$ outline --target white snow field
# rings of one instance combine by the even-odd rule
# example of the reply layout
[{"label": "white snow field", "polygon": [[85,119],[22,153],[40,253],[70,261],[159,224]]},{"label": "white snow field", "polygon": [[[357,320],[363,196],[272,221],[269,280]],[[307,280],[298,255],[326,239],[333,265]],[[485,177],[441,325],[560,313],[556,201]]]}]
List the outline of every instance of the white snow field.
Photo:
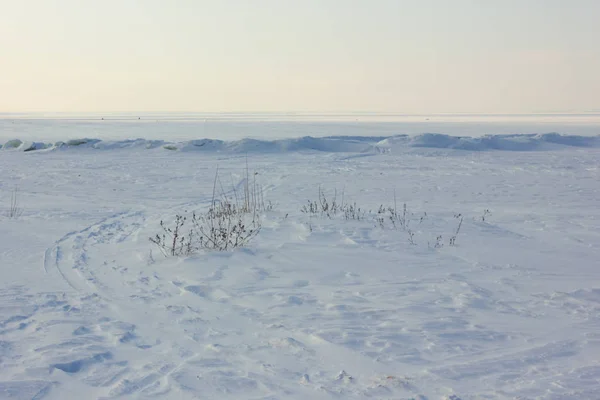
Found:
[{"label": "white snow field", "polygon": [[[172,142],[173,138],[119,141],[81,140],[59,143],[22,137],[0,150],[0,399],[455,399],[600,399],[600,137],[555,134],[469,137],[434,135],[375,137],[357,137]],[[160,220],[170,224],[178,213],[204,212],[210,206],[216,169],[227,196],[244,188],[247,165],[274,209],[260,212],[261,230],[245,247],[223,252],[202,251],[187,257],[165,257],[149,238],[161,233]],[[347,220],[344,213],[308,215],[300,210],[311,201],[318,201],[319,190],[330,199],[362,207],[364,218]],[[386,210],[382,225],[378,207],[395,207],[400,216],[391,224]],[[401,226],[406,203],[408,228]],[[93,132],[81,131],[79,137],[96,137]]]}]

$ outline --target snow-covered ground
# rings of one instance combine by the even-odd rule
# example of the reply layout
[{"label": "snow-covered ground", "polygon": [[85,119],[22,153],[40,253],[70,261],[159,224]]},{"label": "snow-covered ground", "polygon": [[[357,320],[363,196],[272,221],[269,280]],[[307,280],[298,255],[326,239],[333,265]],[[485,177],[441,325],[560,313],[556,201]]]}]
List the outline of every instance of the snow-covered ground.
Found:
[{"label": "snow-covered ground", "polygon": [[[281,399],[379,398],[408,399],[600,399],[600,138],[596,136],[492,136],[460,139],[441,135],[312,139],[171,142],[176,135],[159,141],[80,141],[47,146],[47,138],[13,136],[20,139],[0,151],[0,399],[192,398]],[[165,258],[148,239],[161,231],[159,221],[172,221],[175,214],[206,210],[211,200],[217,166],[226,191],[244,184],[246,161],[264,189],[264,197],[276,206],[261,214],[262,231],[247,247],[228,252],[205,252],[189,257]],[[300,211],[308,200],[318,200],[319,186],[327,197],[358,205],[367,212],[364,220],[310,216]],[[379,205],[395,206],[401,211],[406,203],[412,240],[407,229],[376,221]],[[6,215],[16,186],[20,212],[14,219]],[[460,219],[464,218],[454,246],[448,245]],[[85,130],[75,137],[100,137]]]}]

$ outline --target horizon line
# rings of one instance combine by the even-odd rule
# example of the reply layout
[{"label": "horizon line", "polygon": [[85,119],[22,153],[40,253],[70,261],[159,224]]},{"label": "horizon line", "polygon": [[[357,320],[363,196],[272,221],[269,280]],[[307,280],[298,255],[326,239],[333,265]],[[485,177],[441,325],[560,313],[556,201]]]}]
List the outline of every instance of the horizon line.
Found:
[{"label": "horizon line", "polygon": [[287,116],[371,116],[405,116],[409,117],[430,116],[558,116],[562,115],[569,116],[580,116],[600,115],[600,109],[598,110],[564,111],[513,112],[470,112],[466,111],[454,112],[409,113],[405,112],[381,111],[166,111],[162,110],[148,111],[140,111],[136,110],[126,111],[0,111],[0,116],[17,115],[38,115],[42,114],[61,115],[155,115],[159,114],[178,115],[264,115]]}]

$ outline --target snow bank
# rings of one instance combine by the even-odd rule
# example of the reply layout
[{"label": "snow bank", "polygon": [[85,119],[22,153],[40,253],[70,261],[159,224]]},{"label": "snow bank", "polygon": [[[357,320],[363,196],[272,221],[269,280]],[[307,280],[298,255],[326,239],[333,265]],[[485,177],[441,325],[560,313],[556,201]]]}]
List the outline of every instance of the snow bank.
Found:
[{"label": "snow bank", "polygon": [[44,143],[28,141],[22,141],[18,139],[8,140],[4,145],[0,145],[0,149],[7,151],[22,151],[24,152],[45,149],[52,146]]},{"label": "snow bank", "polygon": [[164,141],[140,139],[125,140],[119,141],[104,141],[96,139],[83,138],[85,139],[76,139],[65,142],[56,142],[53,147],[62,149],[75,148],[91,148],[95,149],[108,150],[130,148],[144,148],[149,149],[158,147],[164,144]]},{"label": "snow bank", "polygon": [[358,153],[371,151],[375,149],[374,144],[365,142],[360,140],[329,138],[302,137],[297,139],[286,139],[269,141],[252,139],[245,139],[229,142],[218,140],[207,139],[184,142],[178,145],[174,145],[178,150],[185,151],[215,151],[237,153],[273,153],[307,151],[336,152],[356,152]]},{"label": "snow bank", "polygon": [[338,152],[351,153],[363,153],[400,150],[404,148],[422,148],[451,149],[473,151],[487,151],[492,150],[515,151],[551,150],[567,147],[600,148],[600,135],[592,136],[563,135],[556,133],[504,135],[490,135],[479,137],[454,136],[432,133],[427,133],[415,136],[401,135],[385,137],[351,136],[333,136],[320,138],[307,136],[293,139],[266,140],[248,139],[229,141],[214,139],[203,139],[178,142],[170,142],[159,140],[138,139],[115,141],[107,141],[85,138],[53,143],[24,142],[18,139],[11,140],[0,146],[1,150],[27,151],[40,150],[93,149],[104,150],[127,149],[151,149],[160,148],[173,151],[190,152],[257,153],[277,153],[311,151],[334,153]]},{"label": "snow bank", "polygon": [[481,137],[468,137],[452,136],[441,134],[428,133],[415,136],[401,135],[385,139],[377,143],[378,147],[390,149],[401,147],[413,147],[453,149],[477,151],[494,150],[517,151],[547,150],[560,147],[600,147],[600,136],[591,136],[561,135],[557,133],[509,135],[489,135]]}]

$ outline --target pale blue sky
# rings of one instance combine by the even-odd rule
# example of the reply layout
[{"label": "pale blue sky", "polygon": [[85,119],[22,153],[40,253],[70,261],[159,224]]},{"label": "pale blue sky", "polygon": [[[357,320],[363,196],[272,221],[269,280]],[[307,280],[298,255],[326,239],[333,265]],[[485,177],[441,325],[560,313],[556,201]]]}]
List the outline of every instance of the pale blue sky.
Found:
[{"label": "pale blue sky", "polygon": [[369,0],[212,0],[94,0],[0,0],[0,111],[372,111],[414,113],[459,112],[531,112],[600,110],[600,1],[590,0]]}]

